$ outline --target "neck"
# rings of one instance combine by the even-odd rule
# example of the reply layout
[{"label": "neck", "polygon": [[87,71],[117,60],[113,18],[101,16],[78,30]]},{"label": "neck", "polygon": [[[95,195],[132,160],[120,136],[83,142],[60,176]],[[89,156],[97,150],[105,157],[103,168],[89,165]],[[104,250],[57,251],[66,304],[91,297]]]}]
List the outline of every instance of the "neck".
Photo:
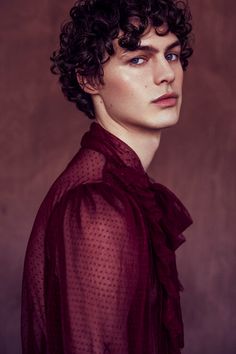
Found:
[{"label": "neck", "polygon": [[99,118],[97,118],[96,121],[98,123],[105,129],[123,141],[129,146],[133,149],[139,158],[144,169],[146,172],[160,144],[161,133],[160,129],[150,130],[152,129],[144,129],[144,127],[130,126],[125,125],[125,126],[120,123],[110,119],[109,121]]}]

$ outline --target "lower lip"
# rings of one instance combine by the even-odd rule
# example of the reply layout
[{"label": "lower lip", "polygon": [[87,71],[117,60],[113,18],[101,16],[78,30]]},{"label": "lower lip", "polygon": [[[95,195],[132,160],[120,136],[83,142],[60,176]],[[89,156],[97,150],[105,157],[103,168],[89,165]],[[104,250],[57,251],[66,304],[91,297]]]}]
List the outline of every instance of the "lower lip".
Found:
[{"label": "lower lip", "polygon": [[176,106],[177,102],[177,98],[165,98],[167,99],[163,99],[155,102],[153,102],[157,105],[161,107],[172,107]]}]

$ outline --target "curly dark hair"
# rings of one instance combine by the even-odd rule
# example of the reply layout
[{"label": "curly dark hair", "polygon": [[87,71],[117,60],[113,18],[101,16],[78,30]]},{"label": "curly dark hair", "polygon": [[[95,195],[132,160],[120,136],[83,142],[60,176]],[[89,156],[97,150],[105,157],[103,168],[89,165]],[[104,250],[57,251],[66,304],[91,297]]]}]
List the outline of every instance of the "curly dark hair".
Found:
[{"label": "curly dark hair", "polygon": [[[60,44],[60,48],[52,54],[51,58],[52,63],[51,68],[52,73],[59,74],[59,81],[61,85],[62,91],[69,101],[75,102],[78,109],[82,111],[91,119],[95,119],[95,113],[91,95],[85,92],[78,82],[77,73],[91,83],[97,82],[103,84],[103,65],[115,52],[113,46],[113,41],[121,34],[118,41],[120,47],[130,50],[135,50],[140,44],[140,40],[142,35],[149,25],[154,26],[156,29],[164,24],[167,25],[165,33],[157,33],[160,35],[164,35],[170,32],[174,33],[180,41],[181,47],[181,52],[180,59],[183,69],[186,70],[188,63],[188,59],[193,53],[190,34],[192,30],[191,19],[191,15],[187,1],[173,0],[81,0],[76,2],[70,11],[71,20],[61,25]],[[133,24],[132,18],[139,19]]]}]

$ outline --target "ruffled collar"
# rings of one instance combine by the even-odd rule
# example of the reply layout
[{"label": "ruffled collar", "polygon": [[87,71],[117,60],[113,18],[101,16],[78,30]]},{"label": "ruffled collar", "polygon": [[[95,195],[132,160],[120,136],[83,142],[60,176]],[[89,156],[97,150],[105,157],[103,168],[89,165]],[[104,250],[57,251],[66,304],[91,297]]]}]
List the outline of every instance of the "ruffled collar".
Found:
[{"label": "ruffled collar", "polygon": [[111,158],[116,164],[116,165],[129,167],[136,172],[140,174],[145,175],[146,173],[136,152],[128,145],[123,141],[114,135],[104,128],[97,122],[93,122],[90,126],[90,131],[86,132],[81,141],[82,148],[84,145],[88,146],[93,145],[93,148],[96,147],[98,151],[99,151],[106,155],[106,157]]},{"label": "ruffled collar", "polygon": [[150,236],[150,240],[154,251],[157,277],[162,286],[163,294],[162,324],[167,331],[169,338],[169,354],[180,354],[180,350],[184,345],[183,325],[181,312],[179,291],[184,289],[179,281],[176,265],[175,250],[186,240],[182,233],[193,222],[189,213],[180,200],[167,188],[151,179],[145,171],[138,156],[133,149],[120,139],[103,128],[100,124],[93,122],[90,127],[90,131],[86,132],[81,141],[81,146],[85,148],[89,148],[100,152],[106,156],[106,164],[104,170],[104,178],[106,182],[114,181],[118,184],[138,201],[147,221]]},{"label": "ruffled collar", "polygon": [[[176,195],[163,185],[157,182],[148,175],[144,169],[138,156],[134,150],[122,140],[105,129],[98,122],[93,122],[90,126],[90,130],[85,133],[81,141],[81,146],[93,149],[105,155],[107,160],[108,160],[105,172],[109,172],[122,182],[126,188],[140,193],[145,196],[155,200],[155,206],[158,206],[159,211],[158,215],[161,215],[163,227],[168,234],[172,234],[175,238],[192,223],[191,216],[180,200],[176,196]],[[175,240],[172,248],[175,249],[185,240],[181,237],[180,241]]]}]

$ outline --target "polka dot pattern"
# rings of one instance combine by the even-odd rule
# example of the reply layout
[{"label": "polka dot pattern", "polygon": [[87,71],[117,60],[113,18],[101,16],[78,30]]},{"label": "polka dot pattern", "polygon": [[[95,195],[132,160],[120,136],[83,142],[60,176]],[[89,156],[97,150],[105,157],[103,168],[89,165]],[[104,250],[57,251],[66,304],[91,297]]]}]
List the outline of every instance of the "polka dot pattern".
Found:
[{"label": "polka dot pattern", "polygon": [[[137,155],[129,146],[101,127],[96,130],[93,122],[93,148],[86,146],[84,136],[82,139],[81,148],[52,186],[41,204],[35,220],[26,250],[22,288],[21,332],[22,338],[22,354],[82,354],[86,353],[99,354],[107,353],[118,354],[179,354],[179,351],[169,351],[166,333],[160,322],[162,307],[162,290],[155,271],[155,261],[150,243],[149,229],[139,201],[134,194],[127,192],[119,182],[119,167],[131,168],[135,175],[134,184],[146,177],[145,172]],[[109,168],[116,165],[117,176],[109,176]],[[101,144],[101,136],[104,142],[104,147],[98,148]]]}]

